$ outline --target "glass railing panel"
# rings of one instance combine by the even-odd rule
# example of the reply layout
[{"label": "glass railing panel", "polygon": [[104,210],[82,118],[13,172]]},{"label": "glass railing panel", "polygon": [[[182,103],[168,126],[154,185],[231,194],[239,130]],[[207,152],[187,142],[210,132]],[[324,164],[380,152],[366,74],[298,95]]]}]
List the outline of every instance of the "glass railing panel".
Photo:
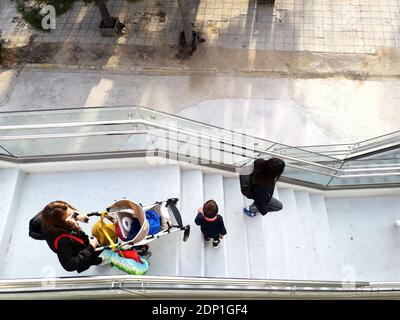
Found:
[{"label": "glass railing panel", "polygon": [[377,150],[394,146],[400,144],[400,131],[395,131],[381,136],[359,142],[355,144],[354,148],[351,153],[352,154],[357,154],[357,153],[373,151],[374,149]]},{"label": "glass railing panel", "polygon": [[283,156],[285,156],[305,160],[310,162],[325,163],[330,164],[328,165],[334,164],[332,167],[336,168],[339,165],[335,162],[340,163],[340,160],[334,158],[326,155],[315,153],[308,151],[296,148],[291,147],[277,143],[268,151],[272,151]]},{"label": "glass railing panel", "polygon": [[218,165],[220,164],[233,166],[236,162],[243,162],[249,160],[248,156],[241,153],[242,149],[226,145],[218,142],[182,134],[174,134],[170,132],[166,132],[161,130],[153,130],[148,134],[152,137],[153,143],[156,149],[168,152],[172,155],[179,155],[183,157],[194,159],[199,164],[208,164]]},{"label": "glass railing panel", "polygon": [[366,155],[364,155],[358,159],[362,160],[366,159],[367,160],[373,159],[380,160],[378,159],[384,160],[398,158],[400,158],[400,146],[398,147],[390,150],[384,151],[380,151],[377,153]]},{"label": "glass railing panel", "polygon": [[[0,130],[0,144],[4,149],[0,149],[0,154],[8,155],[10,153],[17,157],[24,157],[133,151],[148,151],[157,150],[168,152],[175,157],[187,158],[199,164],[230,166],[233,170],[248,165],[258,157],[267,159],[275,155],[284,159],[287,165],[283,176],[289,178],[321,185],[342,185],[365,184],[398,183],[399,176],[387,174],[353,178],[354,172],[340,172],[340,169],[361,168],[356,174],[368,174],[372,171],[383,173],[375,168],[392,167],[400,161],[391,159],[386,160],[374,159],[343,162],[328,154],[343,151],[343,145],[332,147],[323,154],[315,152],[319,148],[307,147],[306,149],[296,148],[247,135],[242,132],[213,127],[194,121],[142,108],[130,107],[119,107],[117,108],[94,108],[0,114],[0,126],[34,124],[60,124],[84,122],[140,120],[148,120],[148,124],[106,124],[98,125],[91,123],[79,126],[9,130]],[[338,175],[347,175],[347,178],[337,178]],[[12,140],[10,136],[19,136]],[[37,138],[27,137],[33,135]]]},{"label": "glass railing panel", "polygon": [[120,135],[109,135],[77,137],[52,138],[9,141],[1,141],[4,148],[17,157],[24,157],[43,156],[77,154],[102,153],[126,151],[149,150],[153,148],[153,145],[147,134],[138,134],[136,135],[122,134]]},{"label": "glass railing panel", "polygon": [[160,123],[170,128],[191,132],[199,135],[204,139],[209,139],[209,137],[213,137],[227,142],[227,143],[232,142],[236,145],[246,145],[252,147],[257,147],[266,150],[275,144],[270,141],[258,138],[241,131],[229,130],[212,126],[192,120],[178,117],[147,109],[141,108],[140,112],[144,120]]},{"label": "glass railing panel", "polygon": [[[211,137],[217,138],[224,142],[224,152],[232,152],[242,154],[243,152],[252,159],[259,157],[263,151],[273,151],[285,148],[285,153],[276,153],[290,156],[295,153],[301,159],[306,158],[312,161],[328,162],[329,164],[337,160],[335,158],[289,147],[281,144],[277,144],[270,141],[247,135],[242,132],[213,127],[194,121],[169,115],[146,109],[141,109],[140,111],[143,119],[164,124],[168,127],[183,130],[201,135],[201,139],[206,141]],[[333,167],[341,166],[335,164]],[[247,147],[244,149],[240,146]]]},{"label": "glass railing panel", "polygon": [[137,107],[127,107],[103,108],[90,107],[82,109],[74,109],[52,110],[20,112],[4,113],[0,113],[0,126],[36,124],[61,123],[72,122],[95,121],[123,120],[132,119],[139,119],[140,117]]},{"label": "glass railing panel", "polygon": [[310,166],[304,166],[300,169],[291,167],[287,165],[283,174],[282,173],[282,177],[293,179],[306,182],[325,186],[331,181],[332,177],[331,175],[335,175],[337,171],[333,170],[326,170],[328,169],[321,170],[323,173],[316,171],[314,172],[310,170],[316,170]]},{"label": "glass railing panel", "polygon": [[[311,153],[309,158],[313,158],[313,154],[317,154],[322,155],[339,160],[345,159],[353,147],[353,144],[340,144],[336,145],[327,145],[305,146],[298,146],[294,147],[299,152],[291,151],[292,156],[300,156],[304,154],[304,151]],[[288,146],[279,146],[276,151],[283,154],[289,149],[293,149],[293,147]]]},{"label": "glass railing panel", "polygon": [[119,147],[117,151],[148,151],[155,150],[156,148],[153,137],[151,135],[147,134],[130,134],[125,142],[121,145]]},{"label": "glass railing panel", "polygon": [[83,136],[89,133],[99,133],[103,132],[105,134],[115,132],[124,132],[126,133],[135,131],[146,130],[146,126],[139,124],[121,124],[117,125],[92,125],[68,127],[46,128],[33,128],[13,130],[0,130],[0,141],[8,141],[7,137],[19,137],[22,139],[35,138],[39,138],[46,135],[73,135],[77,136],[81,135]]},{"label": "glass railing panel", "polygon": [[196,152],[192,153],[181,152],[188,148],[188,143],[179,143],[178,145],[179,155],[185,156],[189,155],[195,158],[198,156],[197,164],[206,165],[211,165],[220,166],[218,165],[235,167],[235,164],[238,163],[243,162],[248,160],[248,157],[237,154],[232,154],[231,152],[221,149],[214,145],[215,146],[206,147],[202,146],[198,147]]},{"label": "glass railing panel", "polygon": [[399,184],[400,182],[400,176],[390,175],[386,176],[382,176],[362,177],[349,177],[338,179],[340,178],[333,178],[331,182],[327,185],[330,186],[354,186],[367,185],[373,187],[374,185],[378,185]]},{"label": "glass railing panel", "polygon": [[392,158],[382,159],[372,158],[353,160],[346,160],[343,166],[344,169],[352,169],[373,168],[382,168],[400,167],[400,157],[396,158]]},{"label": "glass railing panel", "polygon": [[9,152],[6,148],[0,145],[0,154],[1,156],[14,157],[14,155]]},{"label": "glass railing panel", "polygon": [[[215,129],[212,135],[210,130],[206,135],[196,135],[184,134],[171,130],[160,129],[149,127],[152,131],[157,133],[153,138],[154,145],[158,150],[169,151],[175,154],[186,156],[201,162],[201,164],[213,164],[217,165],[221,164],[235,166],[239,164],[241,165],[263,155],[254,150],[253,147],[258,149],[259,143],[256,138],[252,139],[237,132],[226,131],[222,129],[220,135],[222,142],[215,138]],[[315,168],[307,165],[311,170],[318,171],[322,171],[322,174],[301,169],[299,170],[307,172],[307,174],[295,174],[299,169],[293,170],[287,173],[297,179],[308,177],[307,182],[327,184],[331,178],[323,173],[331,174],[336,172],[327,168]],[[336,168],[340,166],[339,162],[332,161],[332,157],[320,156],[306,152],[302,152],[302,154],[308,154],[314,161],[318,160],[320,163],[329,167]],[[287,163],[292,164],[299,165],[298,160],[285,159]],[[190,132],[197,133],[192,127],[186,129]],[[159,119],[152,118],[151,121],[158,122]],[[269,143],[270,149],[274,146]],[[258,139],[263,143],[262,139]],[[196,127],[199,124],[195,123]],[[233,144],[228,143],[233,141]]]},{"label": "glass railing panel", "polygon": [[[400,183],[400,158],[396,159],[388,159],[384,160],[378,159],[367,159],[347,161],[345,163],[342,167],[342,169],[347,171],[341,173],[341,178],[334,178],[329,185],[335,186],[342,185],[366,185],[383,184]],[[358,177],[352,177],[356,175]]]}]

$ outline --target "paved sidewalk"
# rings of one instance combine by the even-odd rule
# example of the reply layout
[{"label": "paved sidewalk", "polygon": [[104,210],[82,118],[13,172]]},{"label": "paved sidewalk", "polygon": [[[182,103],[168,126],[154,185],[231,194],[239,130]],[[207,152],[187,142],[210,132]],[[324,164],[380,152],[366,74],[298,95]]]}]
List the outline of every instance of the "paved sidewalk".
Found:
[{"label": "paved sidewalk", "polygon": [[[191,0],[192,13],[195,18],[195,28],[201,32],[207,40],[205,46],[276,51],[300,51],[338,53],[374,53],[381,47],[400,48],[400,1],[396,0],[276,0],[274,8],[265,4],[260,4],[255,0]],[[112,43],[157,46],[176,46],[179,33],[183,28],[176,0],[144,0],[131,3],[125,0],[108,0],[108,6],[112,15],[117,16],[127,24],[128,34],[119,38],[101,38],[97,29],[100,19],[97,7],[91,5],[86,6],[79,2],[66,14],[57,19],[57,29],[48,34],[29,29],[16,13],[14,1],[6,0],[6,4],[0,15],[0,28],[4,36],[19,46],[26,45],[30,39],[36,42],[62,42],[67,41],[85,43],[107,44]]]},{"label": "paved sidewalk", "polygon": [[5,71],[0,70],[0,106],[1,106],[6,103],[8,99],[10,94],[11,94],[17,79],[17,72],[13,70],[3,70]]}]

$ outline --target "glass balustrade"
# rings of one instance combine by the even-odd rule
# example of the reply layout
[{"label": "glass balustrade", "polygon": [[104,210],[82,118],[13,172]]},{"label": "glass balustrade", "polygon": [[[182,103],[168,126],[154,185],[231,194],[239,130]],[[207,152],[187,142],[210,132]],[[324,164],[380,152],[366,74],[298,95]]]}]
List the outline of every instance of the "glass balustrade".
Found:
[{"label": "glass balustrade", "polygon": [[[382,160],[378,158],[359,160],[343,160],[343,153],[354,149],[352,144],[339,145],[326,147],[322,153],[323,146],[296,148],[252,136],[243,132],[215,127],[188,119],[140,107],[133,107],[91,108],[0,113],[0,154],[4,160],[7,156],[11,160],[15,158],[27,161],[31,158],[45,158],[49,156],[58,156],[95,154],[100,158],[106,154],[142,151],[150,155],[156,151],[173,159],[189,161],[196,164],[215,166],[239,172],[241,168],[250,166],[254,159],[261,157],[268,158],[276,156],[284,159],[287,165],[283,176],[294,181],[305,182],[325,187],[336,186],[392,184],[400,182],[399,168],[400,158]],[[377,139],[374,144],[389,140],[393,145],[397,134]]]}]

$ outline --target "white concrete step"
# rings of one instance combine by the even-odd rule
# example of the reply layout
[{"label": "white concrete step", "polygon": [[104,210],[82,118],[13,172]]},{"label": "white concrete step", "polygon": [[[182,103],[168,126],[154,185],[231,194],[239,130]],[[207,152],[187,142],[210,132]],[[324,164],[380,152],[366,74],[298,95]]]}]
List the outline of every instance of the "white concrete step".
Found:
[{"label": "white concrete step", "polygon": [[[287,263],[288,259],[287,254],[288,251],[285,230],[285,226],[282,222],[282,217],[283,211],[272,212],[263,217],[262,221],[266,246],[267,247],[268,277],[270,279],[287,279]],[[274,192],[273,197],[279,200],[280,196],[277,188]]]},{"label": "white concrete step", "polygon": [[296,203],[300,218],[303,233],[304,245],[305,243],[304,251],[308,266],[307,271],[307,278],[311,280],[316,280],[319,278],[321,267],[321,263],[319,257],[319,253],[317,249],[317,243],[316,236],[317,230],[313,228],[314,222],[310,200],[309,193],[304,191],[297,191],[293,194],[295,194]]},{"label": "white concrete step", "polygon": [[[147,273],[149,275],[170,275],[172,276],[179,275],[179,246],[183,236],[182,232],[176,232],[150,243],[150,250],[152,253],[150,260],[150,267]],[[181,188],[180,186],[181,180],[180,176],[181,172],[180,168],[176,166],[168,167],[169,169],[159,173],[155,172],[147,172],[147,179],[141,179],[141,183],[146,183],[146,181],[150,180],[150,184],[152,184],[150,194],[160,193],[159,197],[164,196],[158,199],[154,198],[150,203],[159,200],[164,200],[175,197],[180,199],[180,194]],[[179,200],[178,205],[178,209],[181,209],[181,204]]]},{"label": "white concrete step", "polygon": [[246,278],[250,277],[250,271],[248,250],[247,235],[245,225],[247,217],[242,212],[244,204],[240,188],[239,178],[224,178],[224,199],[225,207],[224,218],[227,231],[227,235],[225,238],[227,245],[227,260],[228,276],[235,278]]},{"label": "white concrete step", "polygon": [[[263,219],[266,217],[259,214],[255,217],[247,217],[246,215],[245,222],[246,230],[247,234],[248,250],[249,259],[250,263],[250,274],[251,278],[264,278],[268,277],[267,249],[264,234],[263,223]],[[251,205],[253,201],[242,196],[243,197],[245,206]]]},{"label": "white concrete step", "polygon": [[[219,247],[220,248],[213,248],[211,240],[205,244],[205,276],[212,277],[224,277],[228,274],[227,269],[227,264],[226,239],[223,239]],[[218,204],[219,210],[219,214],[224,217],[225,216],[224,203],[224,197],[223,178],[221,174],[205,174],[203,180],[203,191],[204,189],[203,198],[203,202],[212,199]]]},{"label": "white concrete step", "polygon": [[13,235],[15,236],[13,230],[17,220],[15,213],[18,207],[21,190],[26,174],[17,169],[1,169],[0,172],[0,240],[0,274],[4,264],[5,259]]},{"label": "white concrete step", "polygon": [[395,222],[400,219],[400,196],[398,190],[393,190],[393,195],[350,197],[326,197],[325,202],[328,213],[331,233],[332,251],[332,269],[330,274],[332,278],[349,281],[396,281],[399,277],[399,251],[400,229]]},{"label": "white concrete step", "polygon": [[307,270],[308,266],[304,250],[305,244],[302,227],[294,193],[293,189],[285,188],[279,190],[279,196],[280,200],[283,204],[283,208],[281,212],[282,223],[286,237],[288,253],[287,254],[288,259],[287,264],[287,275],[288,279],[300,279],[302,280],[307,279]]},{"label": "white concrete step", "polygon": [[204,276],[205,272],[204,267],[204,240],[199,226],[195,225],[194,220],[197,214],[197,210],[203,205],[203,172],[198,170],[181,171],[181,213],[184,225],[189,224],[191,225],[191,231],[189,239],[185,242],[180,243],[179,260],[179,276]]},{"label": "white concrete step", "polygon": [[[400,219],[398,195],[369,197],[325,198],[321,195],[284,188],[275,191],[274,196],[283,203],[283,210],[254,218],[250,218],[242,214],[243,206],[252,202],[241,195],[238,178],[223,178],[221,174],[204,174],[199,170],[182,170],[177,166],[150,166],[146,168],[57,172],[25,174],[13,169],[0,170],[0,248],[4,265],[0,278],[29,278],[74,276],[78,274],[64,271],[60,265],[56,255],[50,251],[45,242],[34,240],[28,237],[27,229],[29,220],[49,202],[58,199],[65,200],[85,212],[104,209],[117,199],[125,197],[144,204],[175,197],[179,198],[178,206],[182,214],[184,224],[191,224],[192,232],[188,242],[182,243],[182,231],[150,243],[153,254],[148,275],[164,275],[306,280],[333,280],[340,281],[355,276],[358,281],[394,281],[398,272],[398,262],[395,258],[399,231],[395,221]],[[214,199],[218,204],[228,232],[218,249],[214,249],[211,243],[205,244],[199,227],[193,223],[198,208],[208,199]],[[81,276],[126,274],[116,269],[108,267],[92,267]],[[92,218],[88,225],[83,225],[83,229],[88,235],[97,218]],[[21,247],[27,249],[21,256]]]},{"label": "white concrete step", "polygon": [[324,196],[317,194],[310,194],[310,201],[312,210],[313,220],[313,230],[315,230],[315,236],[316,244],[319,255],[321,266],[319,273],[320,280],[325,280],[330,279],[331,261],[330,262],[331,252],[330,231],[329,219]]},{"label": "white concrete step", "polygon": [[[44,241],[37,241],[29,238],[27,230],[29,220],[48,203],[57,199],[65,200],[85,212],[100,210],[112,204],[114,200],[125,197],[144,204],[180,196],[180,168],[176,166],[149,167],[142,169],[103,170],[45,173],[30,174],[26,176],[25,182],[18,198],[18,206],[15,211],[15,219],[22,223],[16,223],[12,231],[14,235],[12,239],[6,259],[6,264],[1,277],[8,278],[32,278],[39,277],[50,274],[56,276],[70,276],[78,274],[64,271],[60,265],[56,256],[48,247]],[[153,253],[149,275],[175,275],[177,271],[177,248],[176,243],[181,240],[181,232],[151,242],[150,247]],[[113,268],[90,268],[84,275],[99,275],[120,273],[125,274]],[[87,234],[91,234],[91,227],[98,219],[93,217],[88,225],[83,225],[83,229]],[[25,250],[23,255],[20,254],[21,248],[25,248],[28,243],[30,250]],[[39,263],[38,259],[45,259]],[[179,238],[174,239],[175,235]]]}]

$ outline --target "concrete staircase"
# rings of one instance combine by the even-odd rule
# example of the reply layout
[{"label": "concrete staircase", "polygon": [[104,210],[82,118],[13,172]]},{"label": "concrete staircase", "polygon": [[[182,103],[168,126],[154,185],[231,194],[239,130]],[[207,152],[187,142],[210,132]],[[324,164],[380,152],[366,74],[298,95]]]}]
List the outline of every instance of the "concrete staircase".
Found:
[{"label": "concrete staircase", "polygon": [[[7,223],[8,233],[3,230],[1,236],[2,246],[8,249],[4,256],[0,278],[34,278],[48,276],[69,276],[77,274],[65,272],[60,266],[55,255],[49,250],[45,242],[34,240],[28,237],[28,222],[31,217],[50,201],[61,199],[69,202],[84,211],[100,210],[108,206],[115,200],[125,197],[141,203],[148,203],[172,197],[178,197],[184,224],[191,224],[191,235],[187,242],[182,242],[182,233],[176,233],[151,243],[152,258],[148,275],[157,275],[306,280],[340,280],[342,266],[346,265],[347,261],[338,261],[336,248],[344,250],[347,239],[340,238],[340,246],[333,240],[338,239],[339,230],[333,233],[330,219],[335,213],[334,206],[329,213],[326,205],[330,200],[321,195],[279,186],[273,195],[285,205],[282,211],[252,218],[243,215],[242,208],[250,202],[241,195],[238,177],[224,177],[221,173],[205,172],[195,169],[184,170],[175,165],[165,166],[125,169],[37,173],[28,173],[0,170],[2,179],[0,187],[10,193],[4,201],[13,205],[3,209],[2,217]],[[208,199],[214,199],[219,205],[219,213],[223,216],[228,233],[219,248],[215,249],[210,243],[205,243],[199,229],[193,222],[198,208]],[[125,274],[107,266],[91,268],[82,275]],[[387,217],[382,217],[389,228],[389,221],[394,221],[400,203]],[[83,229],[89,234],[94,218],[88,225],[83,225]],[[394,207],[399,196],[392,196],[389,201]],[[392,263],[394,269],[400,265],[398,259]],[[362,268],[377,270],[377,265]],[[400,237],[390,228],[393,237]],[[362,274],[368,277],[368,270],[363,270]],[[384,274],[381,279],[372,280],[386,280]]]}]

